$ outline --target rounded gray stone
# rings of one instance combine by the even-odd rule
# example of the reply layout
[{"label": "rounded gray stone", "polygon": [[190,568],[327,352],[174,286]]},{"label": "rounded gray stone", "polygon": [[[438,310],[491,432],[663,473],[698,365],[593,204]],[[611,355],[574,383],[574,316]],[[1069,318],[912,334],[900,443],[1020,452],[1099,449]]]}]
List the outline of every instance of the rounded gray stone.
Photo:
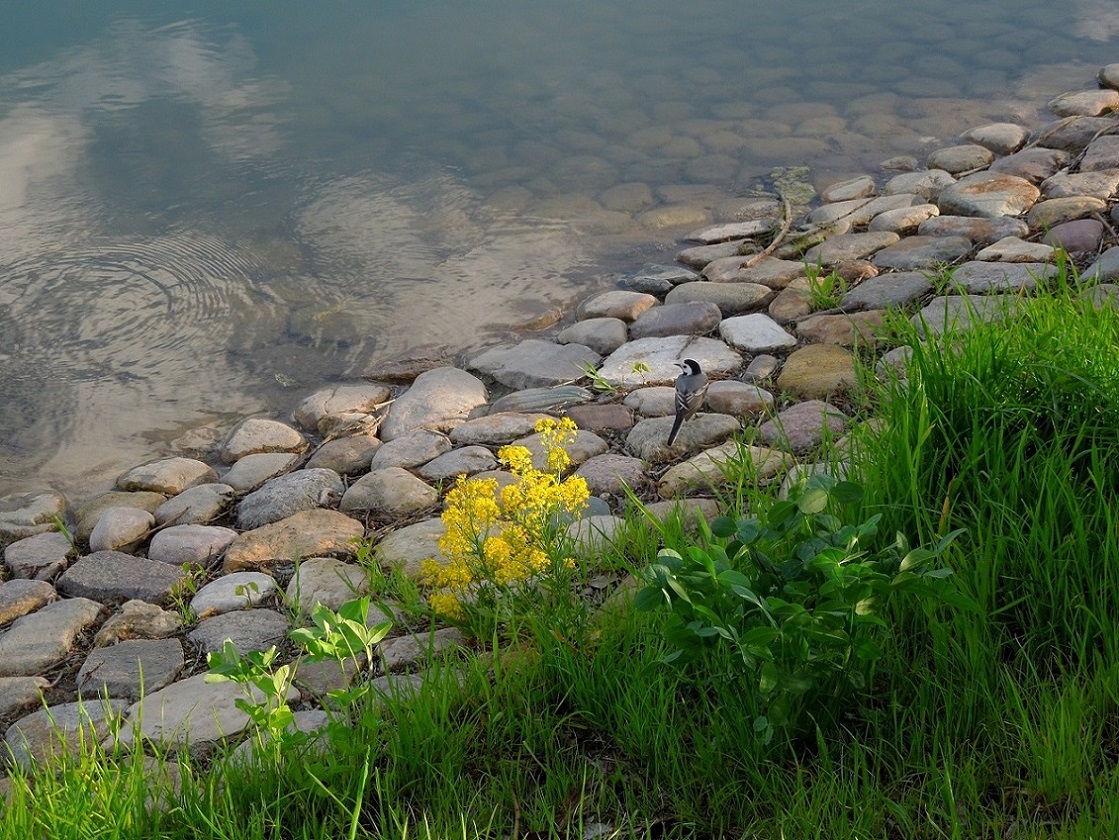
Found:
[{"label": "rounded gray stone", "polygon": [[147,534],[155,526],[155,520],[152,514],[140,509],[128,507],[112,507],[102,513],[92,531],[89,540],[91,551],[117,550],[128,551],[138,547]]},{"label": "rounded gray stone", "polygon": [[774,403],[774,395],[756,385],[734,380],[720,380],[710,383],[706,396],[705,404],[713,412],[739,417],[755,417],[770,411]]},{"label": "rounded gray stone", "polygon": [[719,326],[719,333],[727,343],[750,354],[765,353],[796,346],[798,340],[767,315],[758,313],[725,319]]},{"label": "rounded gray stone", "polygon": [[207,653],[221,650],[226,639],[232,640],[240,651],[262,651],[283,642],[291,626],[287,617],[270,609],[250,609],[230,612],[203,620],[188,636],[190,640],[200,645]]},{"label": "rounded gray stone", "polygon": [[[580,429],[576,431],[574,440],[564,446],[572,465],[577,466],[592,457],[606,452],[609,448],[605,440],[592,432]],[[534,467],[539,470],[547,470],[547,460],[541,435],[537,433],[516,441],[514,445],[526,447],[531,454]]]},{"label": "rounded gray stone", "polygon": [[[636,386],[674,382],[680,371],[678,364],[683,358],[693,358],[708,374],[733,372],[742,366],[742,356],[722,341],[706,337],[670,336],[669,337],[640,339],[628,342],[604,361],[598,374],[615,386]],[[742,318],[756,317],[748,315]]]},{"label": "rounded gray stone", "polygon": [[708,302],[717,306],[722,316],[727,317],[746,313],[764,308],[776,293],[773,289],[760,284],[750,283],[714,283],[701,281],[678,285],[665,298],[666,304],[672,304],[690,302]]},{"label": "rounded gray stone", "polygon": [[59,704],[32,713],[20,719],[9,728],[4,738],[15,762],[25,771],[31,770],[38,764],[57,759],[63,754],[76,755],[83,745],[95,744],[110,733],[112,719],[119,716],[127,706],[127,701],[102,699]]},{"label": "rounded gray stone", "polygon": [[609,291],[584,301],[579,310],[580,317],[584,319],[588,318],[603,317],[615,318],[628,322],[635,320],[638,316],[656,304],[657,300],[653,295],[634,291]]},{"label": "rounded gray stone", "polygon": [[919,172],[906,172],[893,177],[882,187],[885,195],[912,193],[921,196],[926,202],[935,203],[940,194],[948,187],[955,183],[956,179],[949,173],[942,170],[933,169]]},{"label": "rounded gray stone", "polygon": [[674,414],[675,410],[675,388],[668,386],[653,386],[634,390],[625,396],[623,405],[632,409],[639,415],[645,417],[656,417]]},{"label": "rounded gray stone", "polygon": [[1026,143],[1029,133],[1025,128],[1013,123],[991,123],[968,130],[961,135],[963,139],[984,147],[999,155],[1008,155],[1014,153]]},{"label": "rounded gray stone", "polygon": [[232,464],[248,455],[261,453],[282,452],[301,454],[308,449],[307,439],[296,429],[284,423],[266,418],[247,418],[234,428],[222,447],[221,458],[226,463]]},{"label": "rounded gray stone", "polygon": [[[471,366],[510,388],[519,389],[548,387],[567,383],[582,377],[585,365],[596,366],[601,359],[600,354],[583,344],[559,344],[539,339],[527,339],[514,346],[501,346],[487,350],[472,359]],[[382,429],[382,436],[388,438]]]},{"label": "rounded gray stone", "polygon": [[995,155],[988,149],[981,145],[973,144],[966,144],[938,149],[928,156],[927,165],[929,169],[939,169],[945,171],[954,176],[964,172],[985,167],[995,159]]},{"label": "rounded gray stone", "polygon": [[348,563],[332,558],[310,558],[300,563],[286,590],[288,602],[305,615],[309,615],[318,603],[336,611],[344,603],[367,594],[371,588],[369,571],[353,563]]},{"label": "rounded gray stone", "polygon": [[148,558],[180,567],[185,564],[204,566],[210,565],[237,536],[237,532],[229,528],[204,525],[175,525],[158,532],[152,539],[148,549]]},{"label": "rounded gray stone", "polygon": [[722,414],[700,413],[684,423],[671,447],[666,442],[675,419],[670,416],[652,418],[639,421],[630,432],[626,439],[625,450],[646,461],[663,461],[672,456],[704,448],[723,442],[741,430],[741,423],[737,418]]},{"label": "rounded gray stone", "polygon": [[883,309],[890,307],[907,307],[919,301],[932,292],[933,286],[926,272],[908,271],[910,272],[889,272],[867,279],[845,294],[840,303],[840,307],[846,311]]},{"label": "rounded gray stone", "polygon": [[344,489],[340,476],[333,471],[322,469],[306,469],[273,478],[241,500],[237,507],[237,521],[240,528],[250,530],[282,520],[301,511],[332,506],[342,497]]},{"label": "rounded gray stone", "polygon": [[239,459],[222,477],[221,481],[232,488],[238,493],[247,493],[260,487],[267,481],[287,472],[299,463],[301,455],[287,452],[267,452],[247,455]]},{"label": "rounded gray stone", "polygon": [[185,661],[182,645],[178,639],[145,640],[125,641],[113,646],[95,649],[86,659],[77,676],[78,693],[86,698],[106,696],[134,701],[144,694],[159,690],[174,681],[184,669]]},{"label": "rounded gray stone", "polygon": [[997,160],[989,167],[990,171],[1001,172],[1023,178],[1034,184],[1039,184],[1056,173],[1069,162],[1070,156],[1067,151],[1057,149],[1039,148],[1030,148]]},{"label": "rounded gray stone", "polygon": [[1026,236],[1029,231],[1028,225],[1022,220],[1006,216],[991,218],[985,218],[958,216],[936,216],[922,223],[918,229],[918,235],[925,236],[964,237],[977,245],[984,246],[989,245],[1008,236]]},{"label": "rounded gray stone", "polygon": [[154,513],[155,522],[160,525],[173,521],[177,525],[197,524],[205,525],[224,514],[232,502],[235,490],[232,486],[222,483],[210,483],[192,487],[169,499],[157,508]]},{"label": "rounded gray stone", "polygon": [[387,401],[392,393],[386,386],[369,383],[367,384],[337,384],[319,390],[305,398],[294,411],[295,420],[305,429],[314,432],[318,431],[319,423],[325,416],[351,412],[367,414],[374,412],[379,405]]},{"label": "rounded gray stone", "polygon": [[607,453],[590,458],[576,470],[576,474],[586,480],[591,495],[607,494],[617,496],[623,495],[626,487],[634,488],[639,493],[647,480],[645,465],[641,459],[623,455]]},{"label": "rounded gray stone", "polygon": [[117,481],[118,489],[126,491],[147,491],[173,496],[190,487],[217,481],[217,474],[209,465],[195,459],[174,457],[159,460],[137,467],[123,474]]},{"label": "rounded gray stone", "polygon": [[352,475],[368,471],[372,459],[376,452],[382,445],[382,441],[373,434],[356,434],[327,441],[318,448],[307,462],[306,467],[310,469],[320,468],[333,470],[341,475]]},{"label": "rounded gray stone", "polygon": [[431,429],[417,428],[404,433],[385,444],[377,450],[370,462],[370,472],[392,467],[411,468],[426,463],[452,449],[452,444],[447,435]]},{"label": "rounded gray stone", "polygon": [[78,634],[95,623],[103,605],[81,597],[76,597],[50,603],[16,620],[0,638],[0,677],[40,675],[70,655],[72,646]]},{"label": "rounded gray stone", "polygon": [[51,531],[24,538],[7,546],[4,550],[4,563],[12,577],[42,580],[49,580],[64,569],[74,549],[66,536],[57,531]]},{"label": "rounded gray stone", "polygon": [[24,676],[22,677],[6,677],[0,678],[0,718],[7,717],[13,713],[23,711],[30,707],[41,707],[43,703],[43,694],[51,685],[50,681],[42,677],[36,676]]},{"label": "rounded gray stone", "polygon": [[684,303],[667,304],[649,309],[635,320],[630,327],[630,335],[635,339],[679,335],[701,335],[709,332],[717,326],[722,316],[719,308],[716,304],[706,301],[696,301]]},{"label": "rounded gray stone", "polygon": [[407,391],[400,395],[389,408],[388,416],[380,427],[379,436],[386,442],[414,429],[425,428],[447,431],[466,420],[472,410],[487,402],[486,387],[478,378],[467,372],[453,367],[442,367],[424,372],[417,377]]},{"label": "rounded gray stone", "polygon": [[600,354],[607,355],[625,343],[628,337],[628,329],[625,322],[616,318],[592,318],[577,322],[558,333],[556,337],[561,344],[571,343],[585,345]]},{"label": "rounded gray stone", "polygon": [[829,266],[851,260],[863,259],[898,242],[900,238],[898,234],[890,231],[870,231],[862,233],[841,234],[812,247],[805,252],[804,259],[809,265],[822,265]]},{"label": "rounded gray stone", "polygon": [[94,639],[95,646],[102,646],[116,643],[123,640],[141,638],[164,638],[178,633],[182,627],[182,618],[176,613],[165,610],[155,605],[138,600],[131,600],[124,603],[118,612],[109,618],[97,633]]},{"label": "rounded gray stone", "polygon": [[508,443],[533,432],[537,423],[550,415],[541,413],[500,412],[470,420],[452,430],[449,437],[452,443],[457,446],[466,446],[480,444],[498,445]]},{"label": "rounded gray stone", "polygon": [[101,602],[136,599],[158,604],[169,598],[174,588],[185,579],[186,573],[181,569],[167,564],[114,551],[100,551],[81,558],[58,579],[56,587],[62,594],[74,598],[86,598]]},{"label": "rounded gray stone", "polygon": [[235,572],[220,577],[202,587],[190,601],[190,608],[198,618],[206,618],[219,614],[253,607],[270,597],[278,590],[274,577],[260,572]]},{"label": "rounded gray stone", "polygon": [[469,475],[497,468],[498,462],[493,453],[485,447],[478,445],[471,445],[450,451],[433,459],[419,468],[417,472],[424,480],[432,482],[448,482],[460,476]]},{"label": "rounded gray stone", "polygon": [[60,493],[53,491],[42,492],[20,493],[10,494],[0,497],[0,545],[12,542],[56,529],[55,518],[65,518],[67,503],[65,497]]},{"label": "rounded gray stone", "polygon": [[375,549],[376,557],[382,566],[391,569],[399,568],[408,578],[417,579],[421,576],[421,569],[423,561],[430,558],[442,563],[448,562],[439,549],[439,541],[446,533],[446,529],[440,518],[436,517],[411,525],[395,529],[376,544]]},{"label": "rounded gray stone", "polygon": [[936,201],[942,214],[949,215],[978,216],[984,217],[1015,216],[1030,210],[1040,195],[1038,188],[1025,179],[999,172],[986,171],[969,175],[944,190]]},{"label": "rounded gray stone", "polygon": [[912,271],[920,269],[936,269],[943,265],[954,263],[968,254],[973,248],[973,243],[965,237],[957,236],[918,236],[906,237],[894,245],[883,249],[874,255],[873,261],[879,268],[900,271]]},{"label": "rounded gray stone", "polygon": [[850,419],[838,408],[820,400],[808,400],[789,407],[780,413],[777,417],[762,424],[758,429],[758,439],[767,445],[796,452],[808,450],[821,444],[826,436],[838,437],[847,427]]},{"label": "rounded gray stone", "polygon": [[34,611],[57,598],[57,594],[52,586],[44,581],[17,579],[0,584],[0,625],[3,625]]},{"label": "rounded gray stone", "polygon": [[369,510],[398,517],[410,516],[432,507],[439,502],[439,493],[431,486],[401,467],[388,467],[374,470],[357,481],[347,490],[341,501],[340,509],[345,512]]}]

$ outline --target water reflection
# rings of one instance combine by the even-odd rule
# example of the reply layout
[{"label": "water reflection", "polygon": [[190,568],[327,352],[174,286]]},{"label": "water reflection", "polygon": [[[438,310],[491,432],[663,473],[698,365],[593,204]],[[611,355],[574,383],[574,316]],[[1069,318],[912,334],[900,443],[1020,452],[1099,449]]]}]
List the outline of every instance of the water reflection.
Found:
[{"label": "water reflection", "polygon": [[0,492],[50,483],[68,490],[95,489],[193,424],[290,405],[318,382],[356,374],[416,344],[476,345],[577,295],[610,267],[671,259],[673,238],[689,226],[733,218],[773,166],[808,164],[819,184],[867,170],[891,154],[917,155],[986,120],[1037,121],[1040,104],[1057,93],[1086,84],[1119,29],[1111,4],[1088,0],[996,0],[983,4],[930,0],[917,10],[885,0],[756,4],[706,0],[689,5],[651,0],[637,8],[600,1],[377,2],[361,6],[261,2],[196,4],[198,18],[182,21],[173,4],[115,1],[63,32],[64,20],[38,4],[10,20],[18,50],[0,60],[0,222]]}]

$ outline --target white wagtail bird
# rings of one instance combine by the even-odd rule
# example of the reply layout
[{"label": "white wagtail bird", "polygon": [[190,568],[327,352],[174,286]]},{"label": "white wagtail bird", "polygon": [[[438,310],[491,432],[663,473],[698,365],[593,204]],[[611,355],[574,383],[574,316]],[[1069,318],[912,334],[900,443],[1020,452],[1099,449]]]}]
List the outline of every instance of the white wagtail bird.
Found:
[{"label": "white wagtail bird", "polygon": [[675,405],[676,411],[675,420],[667,440],[667,446],[672,445],[684,421],[692,418],[703,404],[708,386],[708,378],[702,371],[698,362],[692,359],[686,359],[681,363],[676,364],[683,370],[675,382]]}]

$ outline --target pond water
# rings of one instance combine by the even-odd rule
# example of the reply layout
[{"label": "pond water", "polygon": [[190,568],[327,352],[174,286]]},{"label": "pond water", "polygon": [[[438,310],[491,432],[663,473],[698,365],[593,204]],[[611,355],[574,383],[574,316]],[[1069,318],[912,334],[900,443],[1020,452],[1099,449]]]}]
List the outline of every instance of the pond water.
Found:
[{"label": "pond water", "polygon": [[778,165],[807,165],[817,186],[867,170],[893,154],[921,155],[970,127],[997,119],[1041,123],[1044,103],[1057,93],[1089,86],[1099,65],[1119,60],[1119,4],[1108,0],[929,0],[920,4],[878,0],[689,1],[389,0],[345,4],[290,2],[45,2],[7,9],[0,46],[0,493],[51,486],[76,494],[106,488],[121,470],[160,453],[184,432],[226,428],[236,415],[286,411],[321,383],[354,378],[421,344],[473,348],[547,318],[624,271],[671,260],[677,236],[708,221],[731,219]]}]

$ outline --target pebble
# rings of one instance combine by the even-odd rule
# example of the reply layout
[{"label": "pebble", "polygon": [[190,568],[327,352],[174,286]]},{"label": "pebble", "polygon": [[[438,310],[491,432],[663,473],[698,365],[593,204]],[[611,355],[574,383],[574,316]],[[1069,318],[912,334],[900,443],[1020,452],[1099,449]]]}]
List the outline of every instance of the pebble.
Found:
[{"label": "pebble", "polygon": [[34,712],[20,719],[10,727],[5,735],[5,741],[16,764],[25,771],[51,758],[57,758],[64,754],[75,755],[86,745],[94,744],[108,735],[111,730],[110,724],[128,704],[122,700],[106,700],[102,699],[58,704]]},{"label": "pebble", "polygon": [[189,640],[199,645],[207,653],[221,651],[226,640],[232,640],[240,651],[262,651],[283,642],[291,626],[287,617],[272,610],[259,608],[228,612],[204,619],[188,635]]},{"label": "pebble", "polygon": [[47,582],[22,579],[0,583],[0,625],[6,624],[36,610],[58,598],[54,588]]},{"label": "pebble", "polygon": [[704,337],[671,336],[660,338],[648,338],[631,341],[605,359],[598,372],[601,377],[614,386],[628,387],[648,384],[673,382],[679,374],[678,362],[685,358],[692,358],[700,364],[702,369],[710,374],[734,372],[742,365],[742,357],[722,341]]},{"label": "pebble", "polygon": [[827,204],[841,201],[858,199],[872,196],[877,190],[874,180],[869,176],[864,175],[832,184],[821,191],[821,200]]},{"label": "pebble", "polygon": [[364,537],[364,529],[360,522],[335,511],[316,509],[301,512],[275,523],[240,534],[227,549],[222,568],[224,572],[240,571],[291,562],[294,558],[321,555],[337,555],[352,556],[355,551],[355,541]]},{"label": "pebble", "polygon": [[222,483],[201,484],[188,489],[168,500],[154,510],[154,519],[157,525],[163,525],[172,522],[178,525],[196,524],[201,525],[207,524],[223,515],[232,503],[235,491],[232,486]]},{"label": "pebble", "polygon": [[16,712],[22,711],[30,707],[42,705],[42,693],[50,687],[50,681],[42,677],[35,676],[31,677],[0,677],[0,718],[9,716]]},{"label": "pebble", "polygon": [[686,335],[703,335],[714,329],[719,323],[722,317],[719,307],[714,303],[707,301],[694,301],[681,303],[670,303],[651,308],[634,320],[629,329],[630,335],[635,341],[644,338]]},{"label": "pebble", "polygon": [[944,189],[936,201],[943,215],[979,216],[984,217],[1015,216],[1028,210],[1039,197],[1040,191],[1029,181],[1006,173],[985,171],[969,175]]},{"label": "pebble", "polygon": [[819,399],[843,392],[855,386],[857,382],[854,360],[849,351],[835,345],[810,345],[799,348],[788,357],[777,380],[778,387],[785,392],[807,399]]},{"label": "pebble", "polygon": [[336,611],[346,602],[368,594],[370,587],[369,571],[359,566],[332,558],[319,557],[306,559],[299,564],[286,590],[287,603],[304,615],[309,615],[317,603]]},{"label": "pebble", "polygon": [[[581,377],[586,366],[595,367],[603,357],[589,347],[579,344],[559,344],[539,339],[527,339],[514,346],[497,347],[485,351],[472,359],[469,365],[510,388],[519,389],[549,387],[568,383]],[[382,436],[389,440],[382,429]]]},{"label": "pebble", "polygon": [[923,336],[933,336],[940,335],[948,331],[966,331],[974,319],[991,321],[1003,317],[1008,309],[1008,303],[1002,295],[968,295],[936,296],[910,320]]},{"label": "pebble", "polygon": [[304,469],[271,479],[258,489],[244,497],[237,506],[237,526],[244,530],[249,530],[284,519],[301,511],[336,505],[342,497],[344,489],[340,476],[331,470],[319,469]]},{"label": "pebble", "polygon": [[1119,187],[1119,169],[1108,168],[1095,171],[1072,173],[1058,173],[1046,179],[1040,186],[1043,198],[1056,198],[1088,196],[1103,200],[1109,199]]},{"label": "pebble", "polygon": [[956,179],[949,173],[943,170],[935,169],[930,169],[925,171],[915,172],[908,172],[892,177],[883,187],[884,195],[907,194],[915,194],[928,203],[936,203],[942,192],[950,186],[956,183]]},{"label": "pebble", "polygon": [[390,569],[400,569],[408,578],[417,579],[421,578],[421,567],[424,560],[432,558],[442,563],[447,562],[438,545],[439,541],[447,532],[440,518],[437,517],[398,528],[379,540],[376,546],[380,561],[383,566]]},{"label": "pebble", "polygon": [[294,468],[301,460],[300,455],[286,452],[249,454],[239,459],[222,477],[222,483],[233,488],[236,493],[248,493],[258,488],[270,479],[283,474]]},{"label": "pebble", "polygon": [[962,134],[960,138],[984,147],[998,155],[1006,156],[1018,151],[1026,142],[1030,133],[1023,127],[1013,123],[993,123],[970,129]]},{"label": "pebble", "polygon": [[179,633],[182,627],[182,618],[177,614],[163,609],[156,605],[139,600],[129,600],[122,605],[119,612],[109,618],[97,633],[94,639],[94,645],[98,647],[114,644],[124,640],[142,638],[163,638]]},{"label": "pebble", "polygon": [[1059,224],[1096,213],[1107,212],[1107,202],[1090,196],[1074,196],[1072,197],[1048,199],[1033,206],[1027,215],[1027,222],[1033,228],[1051,228]]},{"label": "pebble", "polygon": [[693,282],[679,285],[665,296],[666,305],[689,302],[709,302],[717,307],[722,318],[758,310],[764,308],[777,293],[771,288],[760,284],[743,282],[727,283]]},{"label": "pebble", "polygon": [[306,466],[311,469],[319,468],[332,470],[340,475],[349,476],[368,471],[372,459],[376,452],[382,445],[382,441],[373,434],[355,434],[327,441],[318,447],[307,462]]},{"label": "pebble", "polygon": [[601,355],[607,355],[625,343],[628,338],[628,328],[626,322],[616,318],[599,317],[586,319],[575,323],[558,333],[556,337],[561,344],[583,344]]},{"label": "pebble", "polygon": [[511,393],[495,401],[489,408],[489,414],[535,412],[543,412],[560,409],[589,402],[594,398],[594,393],[580,386],[568,385],[551,388],[537,388]]},{"label": "pebble", "polygon": [[571,407],[563,413],[576,423],[577,428],[595,432],[628,431],[634,423],[632,412],[624,406],[613,403]]},{"label": "pebble", "polygon": [[662,499],[670,499],[698,489],[706,491],[727,483],[736,471],[731,468],[747,459],[760,480],[774,476],[794,460],[789,453],[769,448],[745,445],[732,440],[701,452],[669,468],[661,478],[657,490]]},{"label": "pebble", "polygon": [[846,314],[828,314],[811,316],[798,322],[796,327],[798,338],[820,344],[836,344],[848,347],[856,346],[865,347],[873,347],[877,343],[878,335],[883,329],[884,314],[880,309]]},{"label": "pebble", "polygon": [[814,246],[804,253],[804,259],[810,265],[834,266],[845,261],[865,258],[900,241],[898,233],[886,231],[867,231],[869,232],[844,234],[833,237],[818,245]]},{"label": "pebble", "polygon": [[63,533],[52,531],[23,538],[9,545],[4,550],[3,563],[12,577],[39,580],[51,580],[66,567],[69,558],[74,552],[74,548]]},{"label": "pebble", "polygon": [[1060,117],[1082,116],[1097,117],[1119,108],[1119,92],[1111,89],[1105,89],[1094,91],[1076,91],[1063,94],[1050,101],[1047,106],[1051,112]]},{"label": "pebble", "polygon": [[27,676],[41,675],[68,657],[77,636],[96,622],[102,608],[101,604],[83,597],[71,597],[63,600],[55,601],[17,619],[0,638],[0,677]]},{"label": "pebble", "polygon": [[674,416],[667,416],[644,419],[636,423],[626,438],[625,450],[642,459],[652,461],[664,460],[675,455],[708,447],[726,440],[742,429],[738,419],[725,414],[699,413],[682,425],[672,446],[668,446],[667,439],[674,422]]},{"label": "pebble", "polygon": [[981,145],[969,144],[940,148],[927,157],[927,165],[930,170],[937,169],[947,172],[951,175],[956,176],[966,172],[985,167],[995,160],[995,155],[992,151]]},{"label": "pebble", "polygon": [[898,308],[909,307],[923,298],[932,291],[933,285],[926,272],[912,271],[898,271],[879,275],[866,280],[845,294],[840,302],[840,307],[846,311],[882,309],[892,307]]},{"label": "pebble", "polygon": [[767,315],[758,313],[724,319],[719,326],[719,334],[730,345],[749,354],[767,353],[792,347],[797,344],[797,339]]},{"label": "pebble", "polygon": [[586,480],[591,495],[609,495],[620,496],[624,494],[626,487],[633,488],[636,492],[640,493],[647,479],[645,463],[642,459],[624,455],[606,453],[591,457],[576,469],[576,474]]},{"label": "pebble", "polygon": [[937,236],[917,235],[908,237],[889,247],[884,248],[876,253],[873,258],[876,266],[881,270],[892,270],[905,272],[923,269],[935,270],[941,266],[951,264],[968,254],[974,248],[971,240],[962,236]]},{"label": "pebble", "polygon": [[1105,228],[1102,222],[1096,219],[1082,219],[1056,225],[1046,234],[1045,241],[1055,248],[1059,247],[1071,253],[1097,252],[1101,243]]},{"label": "pebble", "polygon": [[339,384],[317,391],[304,399],[295,409],[294,416],[297,423],[309,432],[318,432],[321,420],[327,416],[351,412],[370,414],[390,398],[391,392],[386,386],[374,384]]},{"label": "pebble", "polygon": [[95,649],[86,659],[77,675],[78,692],[87,699],[105,696],[133,701],[146,693],[159,690],[174,681],[185,667],[183,647],[178,639],[125,641],[113,646]]},{"label": "pebble", "polygon": [[211,565],[237,536],[237,532],[229,528],[217,526],[189,524],[171,526],[155,534],[150,543],[147,553],[149,559],[162,562],[174,566],[190,565],[207,567]]},{"label": "pebble", "polygon": [[946,215],[940,215],[922,222],[918,229],[918,235],[923,236],[963,237],[978,245],[986,246],[1009,236],[1025,237],[1030,230],[1023,220],[1006,216],[991,218],[982,218]]},{"label": "pebble", "polygon": [[61,575],[56,584],[57,591],[71,598],[84,598],[105,602],[137,599],[153,603],[159,603],[169,598],[172,592],[188,576],[181,568],[117,551],[106,550],[93,552],[80,558]]},{"label": "pebble", "polygon": [[100,516],[89,537],[89,543],[92,551],[112,550],[131,551],[139,546],[155,523],[154,516],[146,511],[129,507],[113,507],[105,510]]},{"label": "pebble", "polygon": [[939,214],[939,208],[934,204],[921,204],[883,212],[871,220],[867,230],[876,232],[881,231],[890,232],[901,235],[913,232],[926,220]]},{"label": "pebble", "polygon": [[753,419],[770,411],[774,404],[774,396],[768,391],[754,384],[732,380],[719,380],[709,384],[705,404],[711,411],[740,418]]},{"label": "pebble", "polygon": [[0,544],[8,543],[55,529],[55,519],[64,517],[66,513],[66,499],[62,494],[53,491],[38,493],[21,493],[11,494],[0,497]]},{"label": "pebble", "polygon": [[341,501],[340,510],[344,512],[369,511],[397,518],[406,518],[433,507],[439,501],[439,491],[402,467],[386,467],[372,470],[347,489]]},{"label": "pebble", "polygon": [[448,436],[440,432],[425,428],[417,428],[395,438],[378,449],[370,463],[370,472],[391,467],[411,468],[425,463],[452,450],[453,444]]},{"label": "pebble", "polygon": [[1068,152],[1056,149],[1038,148],[1031,148],[997,160],[990,167],[991,171],[1000,172],[1022,178],[1038,185],[1054,175],[1068,163],[1070,157]]},{"label": "pebble", "polygon": [[578,311],[580,319],[600,317],[616,318],[628,323],[633,321],[643,313],[658,303],[657,298],[651,294],[632,291],[615,291],[601,294],[591,298],[582,304]]},{"label": "pebble", "polygon": [[758,430],[758,439],[770,446],[795,452],[802,452],[819,446],[827,434],[836,439],[847,427],[849,420],[844,413],[834,406],[821,400],[813,399],[793,405],[782,411],[777,417],[762,424]]},{"label": "pebble", "polygon": [[1027,242],[1017,237],[1007,237],[979,251],[976,255],[976,260],[987,261],[1016,262],[1033,262],[1049,260],[1053,254],[1053,247],[1047,244]]}]

